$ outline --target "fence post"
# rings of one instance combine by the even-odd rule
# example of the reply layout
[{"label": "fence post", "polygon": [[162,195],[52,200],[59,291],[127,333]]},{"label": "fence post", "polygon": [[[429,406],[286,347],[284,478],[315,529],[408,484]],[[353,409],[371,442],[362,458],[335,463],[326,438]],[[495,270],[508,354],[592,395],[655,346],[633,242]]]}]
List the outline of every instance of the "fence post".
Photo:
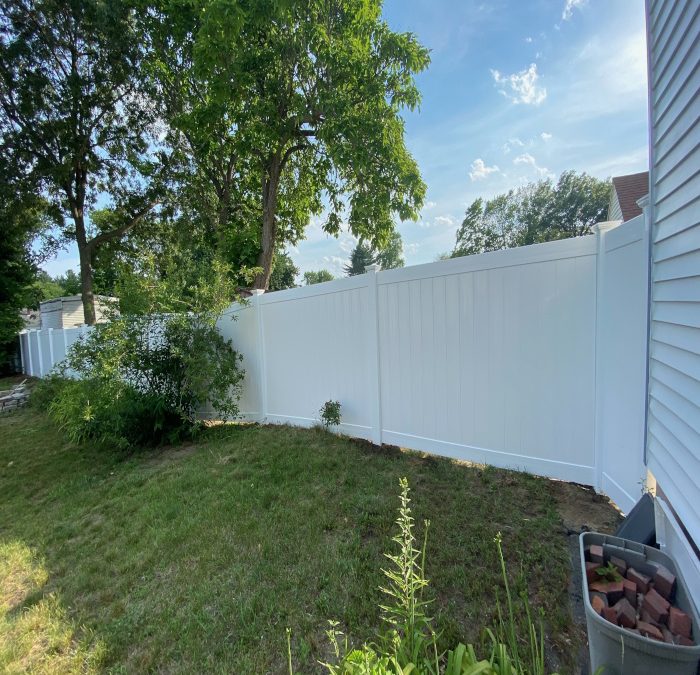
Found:
[{"label": "fence post", "polygon": [[31,329],[27,329],[27,356],[28,368],[25,373],[33,377],[33,362],[31,354],[31,336],[32,332]]},{"label": "fence post", "polygon": [[26,374],[26,362],[25,351],[23,341],[23,334],[27,331],[21,330],[18,335],[20,348],[20,354],[21,370],[23,374]]},{"label": "fence post", "polygon": [[382,419],[381,396],[381,379],[379,333],[378,296],[377,274],[381,268],[378,264],[365,266],[368,280],[368,305],[369,319],[368,323],[369,337],[370,390],[369,392],[373,417],[372,422],[372,442],[377,445],[382,445]]},{"label": "fence post", "polygon": [[42,350],[41,339],[41,328],[36,333],[36,338],[38,358],[38,377],[43,377],[44,370]]},{"label": "fence post", "polygon": [[48,372],[52,369],[55,363],[54,339],[54,331],[53,327],[48,329],[49,351],[50,363],[48,367]]},{"label": "fence post", "polygon": [[595,399],[594,422],[594,436],[595,488],[597,492],[602,492],[602,483],[604,463],[603,433],[604,415],[602,392],[605,386],[605,377],[602,359],[602,354],[605,347],[605,328],[601,319],[604,299],[607,290],[605,284],[605,236],[608,231],[618,226],[621,221],[607,221],[597,223],[593,228],[596,238],[596,304],[595,327]]},{"label": "fence post", "polygon": [[252,289],[252,302],[256,317],[258,332],[258,349],[259,371],[260,399],[260,422],[265,421],[268,413],[267,408],[267,389],[266,366],[265,351],[264,328],[262,313],[262,297],[265,292],[263,289]]}]

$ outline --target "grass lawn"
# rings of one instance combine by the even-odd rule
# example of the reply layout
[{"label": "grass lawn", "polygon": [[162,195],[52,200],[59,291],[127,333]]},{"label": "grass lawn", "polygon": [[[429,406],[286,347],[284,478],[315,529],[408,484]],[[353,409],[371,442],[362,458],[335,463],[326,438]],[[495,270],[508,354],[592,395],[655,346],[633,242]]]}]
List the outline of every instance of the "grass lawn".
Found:
[{"label": "grass lawn", "polygon": [[0,417],[0,672],[60,672],[283,673],[286,666],[286,626],[293,630],[292,651],[296,673],[320,672],[316,659],[328,658],[327,619],[337,619],[353,642],[371,639],[378,630],[382,553],[390,548],[401,476],[409,477],[419,535],[424,517],[431,520],[427,567],[435,602],[432,609],[445,646],[481,639],[482,629],[494,618],[496,589],[500,586],[494,536],[501,530],[508,564],[516,584],[528,583],[532,602],[544,608],[549,658],[565,672],[572,672],[581,632],[573,625],[567,589],[570,573],[569,550],[552,482],[529,475],[469,466],[336,437],[319,430],[255,426],[213,426],[194,445],[119,457],[101,448],[71,445],[42,411],[27,409]]}]

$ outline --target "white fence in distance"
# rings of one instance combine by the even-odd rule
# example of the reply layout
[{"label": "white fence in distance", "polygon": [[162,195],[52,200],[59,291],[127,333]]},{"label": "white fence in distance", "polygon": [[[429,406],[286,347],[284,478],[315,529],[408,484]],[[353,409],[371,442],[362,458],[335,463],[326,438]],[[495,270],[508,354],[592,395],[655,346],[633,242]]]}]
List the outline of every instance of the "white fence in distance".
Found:
[{"label": "white fence in distance", "polygon": [[83,334],[92,329],[84,325],[76,327],[61,329],[47,328],[22,331],[19,336],[23,372],[28,375],[36,377],[43,377],[50,373],[55,365],[63,361],[71,345]]},{"label": "white fence in distance", "polygon": [[[610,495],[625,512],[636,502],[645,473],[643,458],[647,306],[647,241],[643,216],[624,224],[601,224],[596,235],[381,272],[374,270],[366,274],[306,287],[253,296],[248,304],[234,304],[219,318],[219,329],[242,354],[246,373],[240,405],[242,419],[307,426],[317,423],[321,405],[330,398],[342,404],[341,433],[459,459],[528,471],[550,477],[592,485]],[[23,359],[26,373],[43,376],[82,329],[47,330],[22,333]]]}]

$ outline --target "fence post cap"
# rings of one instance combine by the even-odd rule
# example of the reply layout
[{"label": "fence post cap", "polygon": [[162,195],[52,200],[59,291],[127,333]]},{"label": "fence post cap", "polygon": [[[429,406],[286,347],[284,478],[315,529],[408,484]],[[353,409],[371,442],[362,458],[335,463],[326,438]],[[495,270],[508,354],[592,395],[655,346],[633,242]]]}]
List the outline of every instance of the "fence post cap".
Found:
[{"label": "fence post cap", "polygon": [[601,234],[606,232],[619,226],[623,222],[620,220],[616,220],[612,221],[605,221],[596,223],[592,228],[595,234]]},{"label": "fence post cap", "polygon": [[380,265],[377,263],[365,266],[365,269],[366,273],[376,273],[380,271],[381,271],[381,265]]},{"label": "fence post cap", "polygon": [[250,291],[251,295],[256,296],[257,296],[261,295],[265,293],[265,290],[263,289],[259,289],[255,288],[257,289],[251,289]]}]

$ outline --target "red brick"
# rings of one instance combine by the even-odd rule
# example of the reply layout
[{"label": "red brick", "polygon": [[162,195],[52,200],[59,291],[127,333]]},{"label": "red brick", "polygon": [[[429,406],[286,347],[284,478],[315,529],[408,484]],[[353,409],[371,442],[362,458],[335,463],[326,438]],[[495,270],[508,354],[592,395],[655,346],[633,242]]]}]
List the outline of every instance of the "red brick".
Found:
[{"label": "red brick", "polygon": [[618,624],[626,628],[634,628],[636,623],[636,612],[635,610],[626,598],[621,598],[614,606],[615,612],[616,610]]},{"label": "red brick", "polygon": [[596,570],[600,568],[602,564],[595,562],[586,562],[585,565],[587,582],[590,584],[594,582],[600,577],[596,574]]},{"label": "red brick", "polygon": [[637,628],[642,635],[659,641],[663,641],[663,635],[659,629],[652,625],[642,621],[637,622]]},{"label": "red brick", "polygon": [[589,590],[606,594],[609,604],[612,605],[616,603],[624,594],[624,587],[622,581],[614,582],[597,581],[589,585]]},{"label": "red brick", "polygon": [[651,614],[647,610],[643,609],[640,612],[639,617],[641,621],[651,624],[660,629],[662,629],[662,624],[655,620]]},{"label": "red brick", "polygon": [[673,599],[673,594],[675,590],[676,578],[665,566],[659,566],[654,576],[654,587],[657,592],[665,598],[670,601]]},{"label": "red brick", "polygon": [[674,633],[690,638],[692,634],[692,622],[690,616],[679,609],[675,607],[670,607],[669,611],[668,624],[669,629]]},{"label": "red brick", "polygon": [[627,572],[627,578],[635,583],[637,587],[638,592],[642,593],[646,593],[649,589],[650,577],[647,576],[639,572],[633,568],[629,568]]},{"label": "red brick", "polygon": [[662,623],[666,623],[669,616],[670,603],[664,598],[654,589],[653,589],[644,595],[643,609],[647,611],[655,621]]},{"label": "red brick", "polygon": [[603,549],[602,545],[590,545],[589,551],[590,561],[599,563],[602,565],[604,562]]},{"label": "red brick", "polygon": [[607,601],[602,599],[605,597],[600,594],[594,594],[590,601],[593,609],[596,613],[600,615],[607,606]]},{"label": "red brick", "polygon": [[603,607],[602,614],[603,618],[616,625],[617,625],[617,613],[613,607]]},{"label": "red brick", "polygon": [[623,559],[612,556],[610,559],[610,563],[615,567],[622,577],[624,577],[626,573],[627,569],[627,563]]},{"label": "red brick", "polygon": [[624,596],[633,607],[637,607],[637,599],[636,584],[628,579],[623,579]]}]

